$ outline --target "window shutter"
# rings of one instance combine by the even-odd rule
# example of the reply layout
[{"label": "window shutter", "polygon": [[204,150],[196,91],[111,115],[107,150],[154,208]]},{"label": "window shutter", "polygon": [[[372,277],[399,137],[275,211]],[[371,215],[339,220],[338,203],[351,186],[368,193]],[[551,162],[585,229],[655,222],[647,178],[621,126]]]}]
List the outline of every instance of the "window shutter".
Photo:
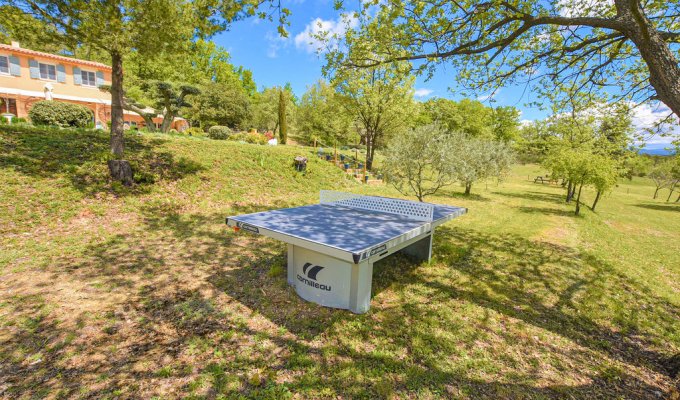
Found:
[{"label": "window shutter", "polygon": [[73,67],[73,74],[74,84],[77,85],[82,85],[82,80],[81,69],[77,67]]},{"label": "window shutter", "polygon": [[32,59],[29,59],[29,64],[30,78],[37,79],[41,78],[40,77],[39,64],[36,60]]},{"label": "window shutter", "polygon": [[21,71],[19,58],[14,56],[10,56],[9,58],[10,70],[10,74],[14,76],[21,76]]},{"label": "window shutter", "polygon": [[56,67],[57,73],[57,82],[61,83],[65,83],[66,81],[66,76],[65,69],[64,65],[60,64],[59,63]]},{"label": "window shutter", "polygon": [[101,86],[105,84],[104,80],[104,76],[103,72],[99,71],[97,71],[96,74],[96,85],[97,87]]}]

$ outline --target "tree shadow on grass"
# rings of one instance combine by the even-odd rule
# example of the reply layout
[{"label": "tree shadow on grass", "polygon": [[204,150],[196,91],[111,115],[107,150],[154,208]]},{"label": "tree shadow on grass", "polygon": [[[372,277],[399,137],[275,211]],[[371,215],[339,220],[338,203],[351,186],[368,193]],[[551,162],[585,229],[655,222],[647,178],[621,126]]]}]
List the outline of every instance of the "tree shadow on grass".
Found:
[{"label": "tree shadow on grass", "polygon": [[[108,134],[102,131],[65,129],[60,131],[35,129],[35,131],[18,132],[4,131],[0,134],[0,168],[11,168],[25,175],[43,178],[51,178],[66,177],[74,188],[88,195],[112,190],[113,186],[109,176],[106,161],[110,155]],[[116,195],[124,195],[148,192],[152,183],[163,180],[173,181],[198,172],[205,168],[199,164],[186,158],[176,159],[171,152],[158,149],[167,141],[158,138],[150,139],[134,134],[126,134],[125,159],[129,160],[135,174],[135,185],[131,188],[118,188]]]},{"label": "tree shadow on grass", "polygon": [[568,216],[573,217],[575,213],[571,210],[566,210],[547,207],[537,207],[525,206],[521,206],[516,208],[524,213],[533,214],[553,215],[560,216]]},{"label": "tree shadow on grass", "polygon": [[488,202],[492,200],[487,197],[485,197],[476,193],[471,193],[467,196],[464,192],[455,190],[451,188],[445,188],[439,190],[435,196],[442,197],[446,197],[456,199],[463,199],[467,200],[483,202]]},{"label": "tree shadow on grass", "polygon": [[490,235],[467,229],[453,229],[444,226],[437,234],[445,245],[434,249],[453,269],[471,278],[470,284],[460,287],[450,287],[431,282],[434,287],[449,295],[469,299],[481,305],[566,337],[587,348],[601,352],[614,359],[666,374],[670,374],[666,367],[668,359],[673,356],[673,347],[677,353],[678,342],[668,348],[663,345],[673,334],[680,319],[680,308],[667,301],[652,294],[649,288],[632,280],[604,261],[590,254],[554,244],[531,241],[512,235]]},{"label": "tree shadow on grass", "polygon": [[[47,267],[54,281],[68,280],[101,288],[93,296],[121,298],[93,316],[82,310],[74,327],[45,312],[42,300],[28,297],[12,298],[5,315],[17,316],[22,325],[0,334],[0,390],[9,396],[116,397],[184,397],[215,398],[221,395],[278,398],[291,391],[305,397],[385,398],[390,396],[468,398],[656,398],[668,385],[668,380],[654,373],[662,370],[663,361],[678,344],[662,349],[680,314],[677,307],[659,298],[597,258],[568,248],[507,235],[491,235],[468,229],[438,228],[432,264],[416,264],[401,256],[388,257],[375,265],[372,310],[362,315],[326,308],[301,300],[287,284],[285,246],[273,240],[247,234],[227,233],[223,213],[183,214],[180,210],[151,204],[143,209],[144,225],[137,231],[122,233],[103,243],[94,243],[75,261],[67,257]],[[576,376],[578,384],[558,377],[545,381],[543,359],[557,359],[568,367],[558,373]],[[602,361],[608,357],[633,368],[614,367]],[[563,339],[579,345],[571,347],[554,342]],[[262,205],[240,211],[257,211],[272,205]],[[547,331],[548,339],[535,338]]]},{"label": "tree shadow on grass", "polygon": [[651,203],[641,203],[634,205],[637,207],[661,211],[680,212],[680,203],[657,204]]},{"label": "tree shadow on grass", "polygon": [[494,192],[492,193],[502,196],[529,200],[532,201],[541,201],[555,203],[564,203],[564,196],[560,194],[531,191],[526,192]]}]

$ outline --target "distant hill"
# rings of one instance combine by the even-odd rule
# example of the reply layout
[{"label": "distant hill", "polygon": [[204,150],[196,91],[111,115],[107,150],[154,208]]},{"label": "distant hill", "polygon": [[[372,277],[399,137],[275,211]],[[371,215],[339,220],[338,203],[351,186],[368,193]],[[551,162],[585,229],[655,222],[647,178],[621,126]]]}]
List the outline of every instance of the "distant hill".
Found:
[{"label": "distant hill", "polygon": [[666,156],[670,156],[674,154],[674,151],[665,149],[663,148],[644,148],[638,151],[640,152],[638,153],[643,154],[655,155]]}]

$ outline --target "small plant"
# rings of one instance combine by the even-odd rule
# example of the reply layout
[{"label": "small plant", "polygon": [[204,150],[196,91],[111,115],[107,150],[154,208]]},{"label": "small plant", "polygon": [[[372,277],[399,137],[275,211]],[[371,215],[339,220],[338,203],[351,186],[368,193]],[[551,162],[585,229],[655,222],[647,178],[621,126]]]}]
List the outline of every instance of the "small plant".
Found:
[{"label": "small plant", "polygon": [[208,133],[208,137],[215,140],[224,140],[228,139],[232,135],[232,131],[229,127],[216,125],[209,128]]},{"label": "small plant", "polygon": [[202,128],[194,127],[190,127],[183,131],[183,133],[189,136],[201,137],[205,137],[205,133]]},{"label": "small plant", "polygon": [[40,101],[35,103],[29,112],[29,117],[34,125],[44,125],[64,127],[72,127],[85,128],[93,119],[93,114],[90,109],[82,105],[55,101]]}]

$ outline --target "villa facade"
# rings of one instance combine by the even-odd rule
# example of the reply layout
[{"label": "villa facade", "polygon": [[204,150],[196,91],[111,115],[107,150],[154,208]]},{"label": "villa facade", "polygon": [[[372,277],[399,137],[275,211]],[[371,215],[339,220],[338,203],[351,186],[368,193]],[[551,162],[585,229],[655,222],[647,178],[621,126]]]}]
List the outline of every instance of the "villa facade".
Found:
[{"label": "villa facade", "polygon": [[[28,118],[28,112],[34,103],[43,100],[53,100],[81,104],[92,110],[95,126],[104,128],[111,119],[111,95],[99,89],[99,85],[111,85],[111,67],[101,63],[71,58],[22,48],[16,41],[10,45],[0,44],[0,115],[7,114],[21,118]],[[135,113],[124,111],[124,119],[127,127],[141,127],[145,125],[142,117]],[[187,126],[187,122],[178,117],[171,126],[176,129],[181,130]],[[158,127],[163,120],[160,116],[152,120]]]}]

